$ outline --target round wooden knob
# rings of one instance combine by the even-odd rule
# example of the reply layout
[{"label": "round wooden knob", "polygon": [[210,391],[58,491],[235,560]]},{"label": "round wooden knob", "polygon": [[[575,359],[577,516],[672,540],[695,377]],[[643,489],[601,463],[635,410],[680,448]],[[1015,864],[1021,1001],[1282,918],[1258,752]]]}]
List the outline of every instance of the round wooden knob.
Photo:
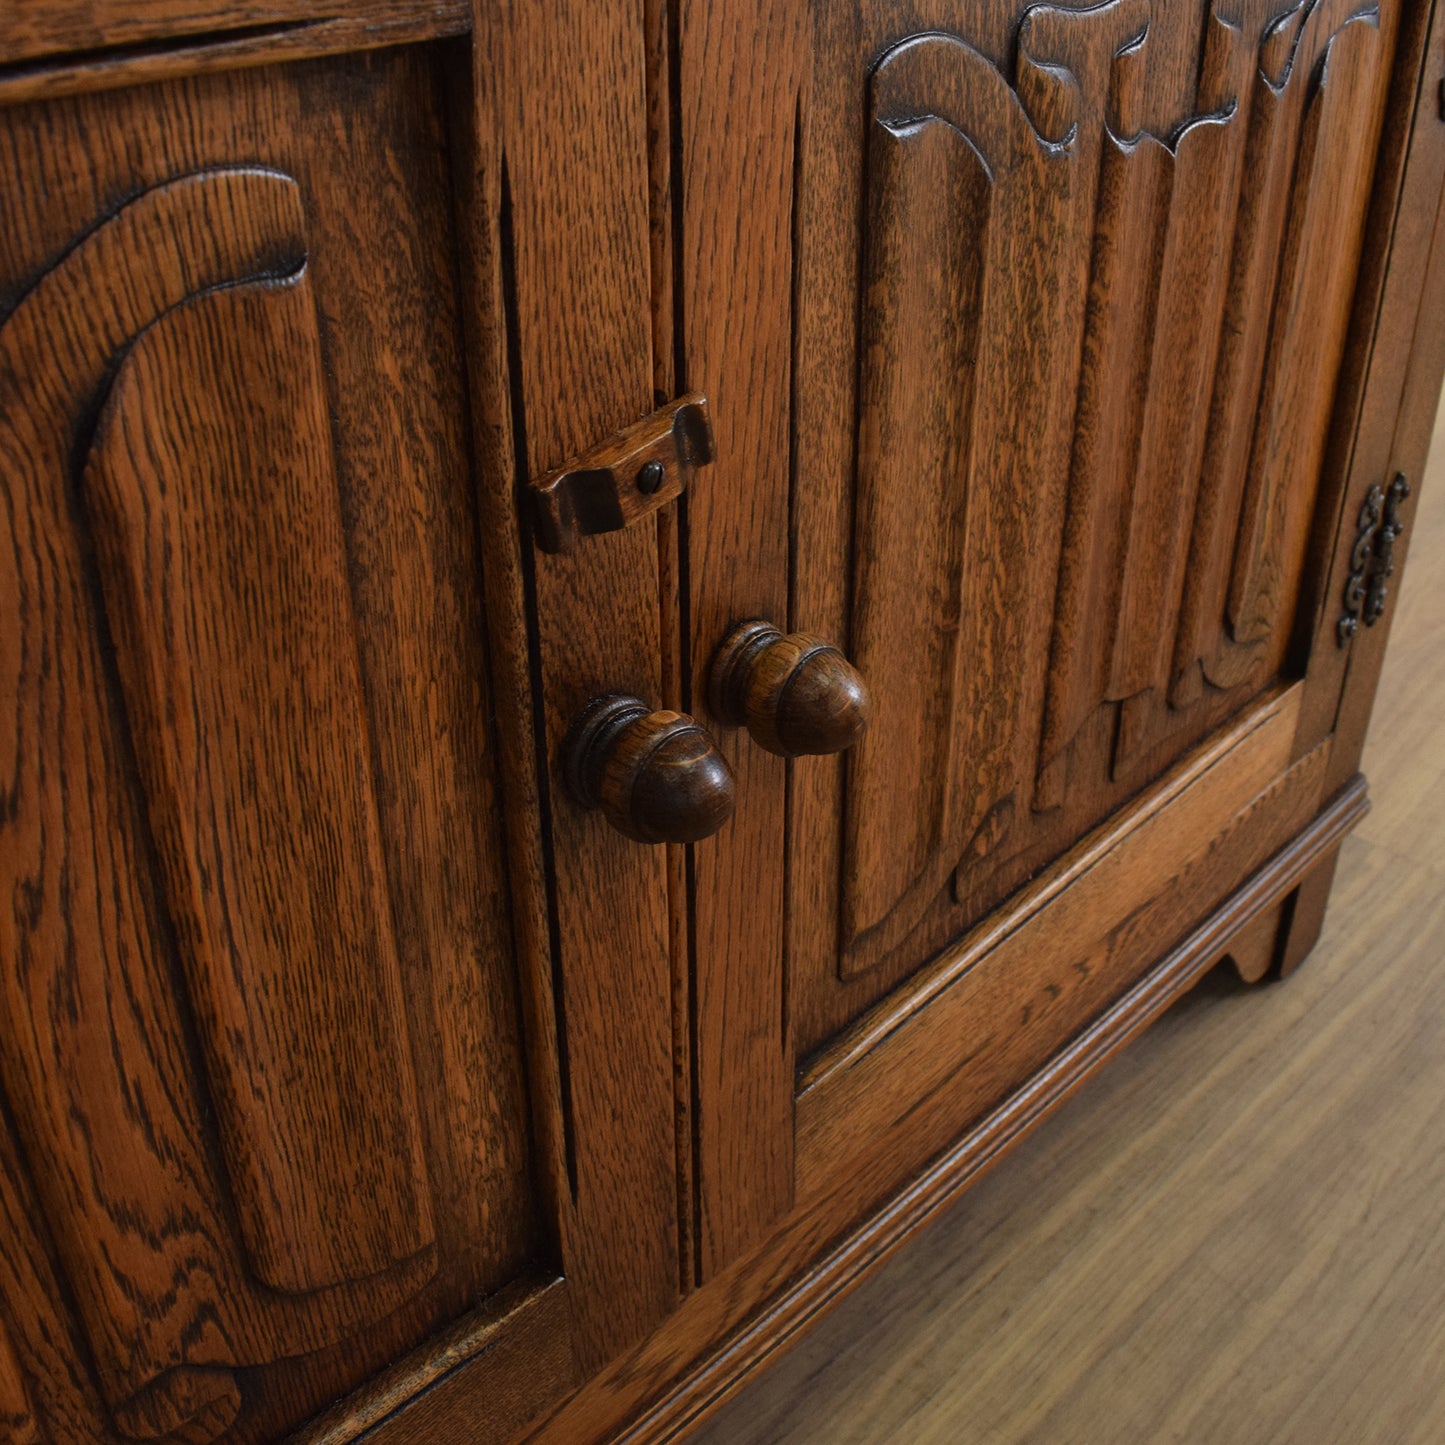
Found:
[{"label": "round wooden knob", "polygon": [[712,835],[731,817],[735,807],[734,778],[731,769],[704,728],[691,717],[669,711],[652,711],[636,697],[617,694],[593,699],[573,723],[563,747],[564,778],[573,797],[584,809],[600,808],[609,823],[626,836],[642,843],[691,843]]},{"label": "round wooden knob", "polygon": [[719,720],[735,726],[746,726],[755,742],[769,752],[786,757],[837,753],[855,745],[866,731],[872,706],[861,676],[835,646],[802,632],[786,636],[769,622],[755,619],[738,625],[721,646],[711,665],[709,700],[711,709]]}]

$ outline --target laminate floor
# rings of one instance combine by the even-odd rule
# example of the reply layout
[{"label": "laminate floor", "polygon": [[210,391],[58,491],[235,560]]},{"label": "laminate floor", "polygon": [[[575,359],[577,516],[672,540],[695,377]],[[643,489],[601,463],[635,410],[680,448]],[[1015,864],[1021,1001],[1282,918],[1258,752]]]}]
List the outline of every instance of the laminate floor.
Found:
[{"label": "laminate floor", "polygon": [[1445,575],[1445,408],[1441,408],[1428,477],[1411,523],[1415,534],[1365,762],[1375,809],[1345,846],[1322,940],[1289,982],[1246,992],[1219,975],[1206,979],[926,1233],[913,1241],[694,1437],[700,1445],[1164,1445],[1445,1445]]}]

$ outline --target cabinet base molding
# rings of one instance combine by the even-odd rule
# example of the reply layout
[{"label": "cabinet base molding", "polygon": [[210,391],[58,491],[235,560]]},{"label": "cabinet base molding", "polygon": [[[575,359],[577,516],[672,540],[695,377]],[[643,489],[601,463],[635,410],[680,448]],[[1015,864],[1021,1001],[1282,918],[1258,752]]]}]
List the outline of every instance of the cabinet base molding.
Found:
[{"label": "cabinet base molding", "polygon": [[[761,1308],[616,1435],[619,1445],[646,1445],[679,1439],[702,1422],[867,1277],[1027,1135],[1110,1058],[1223,959],[1245,928],[1309,883],[1370,809],[1365,778],[1357,774],[1316,817],[1046,1066],[886,1204],[834,1245],[818,1262],[766,1299]],[[537,1433],[545,1441],[594,1437],[607,1434],[605,1396],[617,1407],[631,1382],[635,1388],[646,1345],[587,1387]],[[707,1297],[726,1290],[733,1301],[747,1297],[749,1286],[778,1278],[780,1250],[799,1243],[795,1230],[785,1230],[779,1243],[691,1297],[666,1330],[677,1341],[716,1315]]]}]

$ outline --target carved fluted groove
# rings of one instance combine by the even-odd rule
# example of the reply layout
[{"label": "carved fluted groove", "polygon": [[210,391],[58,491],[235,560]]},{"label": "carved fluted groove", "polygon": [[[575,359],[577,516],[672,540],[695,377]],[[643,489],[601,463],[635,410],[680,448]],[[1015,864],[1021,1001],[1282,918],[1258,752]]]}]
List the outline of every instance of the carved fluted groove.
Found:
[{"label": "carved fluted groove", "polygon": [[1257,48],[1252,51],[1240,24],[1221,15],[1219,2],[1209,5],[1201,41],[1200,63],[1195,95],[1196,111],[1217,114],[1238,98],[1249,71],[1257,62]]},{"label": "carved fluted groove", "polygon": [[1106,124],[1112,135],[1121,142],[1128,143],[1134,141],[1143,133],[1145,126],[1143,110],[1147,94],[1148,34],[1146,30],[1118,50],[1114,57],[1109,79]]},{"label": "carved fluted groove", "polygon": [[[1284,83],[1294,63],[1306,21],[1312,11],[1310,0],[1296,0],[1294,6],[1270,22],[1260,42],[1258,60],[1259,75],[1276,90]],[[1312,13],[1318,14],[1320,6],[1315,4]]]},{"label": "carved fluted groove", "polygon": [[[1350,208],[1351,224],[1342,227],[1336,214],[1340,195],[1365,194],[1370,153],[1352,105],[1351,73],[1372,65],[1378,50],[1378,29],[1349,14],[1325,43],[1326,56],[1317,86],[1306,86],[1303,63],[1296,71],[1290,115],[1296,138],[1281,247],[1282,262],[1272,321],[1271,338],[1228,595],[1231,641],[1250,649],[1274,635],[1284,609],[1288,570],[1303,543],[1323,455],[1323,440],[1312,409],[1301,404],[1301,397],[1329,394],[1345,344],[1346,310],[1327,301],[1354,262],[1362,219]],[[1235,686],[1247,678],[1253,660],[1248,653],[1225,647],[1212,661],[1207,673],[1216,685]],[[1348,68],[1337,82],[1335,66]]]},{"label": "carved fluted groove", "polygon": [[562,764],[568,791],[580,807],[600,810],[607,822],[626,837],[644,844],[697,842],[717,832],[731,818],[736,803],[733,772],[705,729],[690,716],[666,710],[652,710],[638,698],[612,693],[592,700],[576,718],[562,746]]},{"label": "carved fluted groove", "polygon": [[1284,75],[1288,57],[1261,64],[1248,51],[1252,32],[1263,49],[1287,44],[1292,55],[1305,19],[1318,26],[1324,9],[1303,4],[1279,19],[1272,31],[1264,26],[1256,3],[1234,31],[1233,68],[1244,76],[1238,124],[1244,128],[1240,197],[1233,239],[1235,264],[1230,280],[1179,623],[1176,630],[1169,697],[1176,710],[1195,705],[1207,680],[1215,689],[1237,686],[1261,663],[1267,627],[1250,640],[1219,623],[1230,614],[1229,594],[1239,583],[1231,557],[1249,555],[1255,534],[1260,524],[1261,474],[1277,444],[1273,438],[1280,414],[1270,398],[1278,392],[1281,364],[1292,364],[1272,336],[1280,297],[1291,307],[1297,278],[1282,274],[1281,260],[1296,251],[1288,236],[1301,223],[1290,213],[1298,189],[1292,177],[1301,135],[1301,117],[1310,89],[1303,66],[1287,70],[1294,83],[1276,87],[1267,73],[1274,63]]},{"label": "carved fluted groove", "polygon": [[[1018,27],[1012,101],[1001,72],[950,35],[916,36],[884,54],[871,83],[873,129],[867,166],[848,652],[876,688],[876,723],[843,774],[846,802],[839,894],[843,977],[891,957],[938,887],[938,859],[955,859],[960,906],[989,907],[1033,847],[1070,822],[1041,815],[1066,806],[1079,818],[1203,735],[1223,684],[1252,687],[1280,666],[1288,640],[1275,603],[1297,594],[1317,460],[1290,440],[1325,434],[1310,398],[1328,394],[1337,338],[1330,330],[1349,291],[1327,220],[1287,220],[1300,123],[1311,92],[1342,91],[1362,133],[1381,71],[1349,37],[1368,12],[1361,0],[1303,0],[1282,18],[1280,0],[1217,0],[1192,57],[1159,6],[1109,3],[1029,6]],[[1231,647],[1231,560],[1263,522],[1264,640],[1215,667],[1214,655]],[[1362,213],[1354,163],[1372,144],[1336,130],[1325,145],[1351,217]],[[1013,690],[1002,656],[1033,655],[1035,627],[1043,614],[1053,634],[1036,692]],[[1011,327],[1029,368],[1016,374],[988,338]],[[919,737],[895,700],[927,698],[933,732]],[[1255,522],[1249,515],[1262,467],[1283,479]],[[1289,365],[1271,336],[1316,328],[1320,341],[1291,343]],[[1000,569],[985,536],[1029,548]],[[895,570],[910,578],[913,622],[889,579]],[[972,680],[977,668],[995,680],[985,707]],[[977,157],[974,192],[965,198],[966,152]],[[870,829],[893,839],[892,853],[869,847]],[[955,379],[947,398],[934,390],[933,375]],[[956,330],[949,337],[930,319],[938,311]],[[930,296],[928,274],[950,277]],[[1024,473],[1046,455],[1050,472]],[[1022,439],[1017,417],[1040,431]]]},{"label": "carved fluted groove", "polygon": [[1095,226],[1090,296],[1076,407],[1074,446],[1040,754],[1038,808],[1053,808],[1063,801],[1063,779],[1053,770],[1086,720],[1102,702],[1122,699],[1115,672],[1121,601],[1128,572],[1129,513],[1133,503],[1160,298],[1161,268],[1153,262],[1167,225],[1174,156],[1154,138],[1145,135],[1128,148],[1106,137]]},{"label": "carved fluted groove", "polygon": [[[905,919],[912,901],[937,889],[958,812],[968,805],[955,775],[956,740],[945,722],[958,708],[967,562],[965,547],[979,362],[986,343],[983,292],[999,191],[978,148],[950,122],[934,119],[897,131],[875,124],[868,159],[868,219],[858,422],[855,587],[868,604],[853,614],[848,650],[875,692],[871,734],[853,754],[848,771],[842,899],[845,948],[873,929]],[[932,608],[918,607],[918,578],[935,590]]]},{"label": "carved fluted groove", "polygon": [[780,629],[761,619],[739,624],[724,641],[710,665],[709,700],[713,715],[731,726],[745,726],[755,742],[769,752],[786,757],[834,754],[856,746],[867,729],[872,709],[870,696],[861,676],[835,645],[805,633],[784,635]]}]

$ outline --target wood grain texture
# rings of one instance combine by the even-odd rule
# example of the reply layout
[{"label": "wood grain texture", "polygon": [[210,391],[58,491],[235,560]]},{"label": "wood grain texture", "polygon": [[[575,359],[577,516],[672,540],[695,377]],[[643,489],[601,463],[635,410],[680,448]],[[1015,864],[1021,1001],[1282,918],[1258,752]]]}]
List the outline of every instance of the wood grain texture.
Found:
[{"label": "wood grain texture", "polygon": [[[526,967],[548,979],[565,1062],[558,1246],[564,1274],[578,1287],[572,1305],[579,1362],[589,1371],[670,1309],[678,1288],[669,903],[665,856],[627,840],[564,795],[560,747],[571,721],[591,697],[612,691],[653,699],[659,695],[661,612],[656,529],[643,527],[596,536],[574,554],[520,555],[532,664],[534,781],[527,780],[547,818],[543,857],[547,927]],[[542,10],[524,5],[475,7],[474,100],[466,216],[474,298],[501,311],[472,318],[490,353],[474,399],[486,505],[510,532],[525,481],[566,463],[652,411],[647,145],[642,14],[637,7],[572,4]]]},{"label": "wood grain texture", "polygon": [[[146,41],[44,55],[16,64],[0,63],[0,105],[114,89],[175,78],[414,43],[465,33],[470,19],[461,3],[417,4],[410,0],[380,0],[345,14],[328,5],[326,13],[311,19],[261,20],[232,29],[198,30],[184,37],[160,35]],[[47,7],[53,17],[61,8]]]},{"label": "wood grain texture", "polygon": [[[235,1410],[235,1390],[222,1368],[208,1386],[198,1376],[262,1350],[270,1329],[291,1349],[317,1347],[341,1332],[345,1300],[282,1310],[270,1325],[215,1217],[217,1185],[205,1149],[200,1102],[184,1081],[188,1045],[182,1016],[168,990],[163,936],[145,862],[146,838],[122,764],[125,748],[110,710],[82,548],[55,484],[66,472],[65,444],[98,390],[113,350],[193,291],[284,255],[295,231],[283,223],[295,197],[263,175],[244,171],[187,179],[143,197],[74,251],[31,292],[0,330],[7,387],[2,431],[14,485],[4,580],[9,614],[27,624],[10,654],[16,749],[5,852],[8,873],[31,900],[26,910],[6,912],[6,953],[21,964],[8,978],[6,1092],[29,1150],[48,1162],[41,1185],[117,1418],[139,1435],[162,1434],[224,1395]],[[381,1308],[392,1308],[422,1281],[414,1276],[381,1291]],[[49,654],[65,667],[41,665]]]},{"label": "wood grain texture", "polygon": [[241,1226],[258,1276],[274,1289],[297,1293],[380,1272],[430,1245],[434,1234],[380,843],[339,506],[325,415],[312,291],[306,276],[202,297],[163,316],[132,347],[106,400],[81,482],[97,540],[101,584],[137,760],[200,1029]]},{"label": "wood grain texture", "polygon": [[[1279,678],[1299,676],[1296,610],[1313,606],[1328,554],[1315,510],[1322,473],[1400,7],[1252,4],[1167,9],[1116,1],[1087,8],[1032,7],[1001,54],[991,13],[873,16],[867,6],[819,31],[800,172],[799,285],[808,287],[794,396],[808,445],[794,489],[795,591],[827,628],[846,616],[850,654],[878,683],[880,722],[841,771],[809,779],[798,793],[789,842],[795,1009],[804,1056]],[[939,72],[901,90],[893,129],[876,123],[865,160],[838,126],[844,96],[865,97],[877,122],[893,69],[928,51],[967,55],[993,98],[962,109]],[[1011,114],[1022,117],[1058,174],[1014,176],[996,141]],[[861,315],[851,344],[845,320],[850,283]],[[857,422],[851,443],[836,432],[850,412]],[[841,381],[852,346],[857,389]],[[1193,73],[1179,57],[1197,46]]]},{"label": "wood grain texture", "polygon": [[[98,928],[104,947],[55,948],[41,912],[5,912],[6,925],[41,930],[20,951],[71,970],[49,995],[34,970],[11,981],[34,1013],[54,1066],[56,1122],[40,1124],[39,1096],[7,1077],[7,1128],[14,1125],[23,1220],[5,1235],[50,1261],[51,1274],[7,1276],[4,1307],[45,1430],[56,1438],[113,1439],[118,1428],[153,1435],[175,1430],[243,1442],[273,1437],[517,1275],[538,1238],[498,820],[474,523],[467,476],[436,55],[406,51],[269,72],[253,71],[0,112],[0,169],[18,206],[0,244],[0,305],[10,346],[29,323],[39,335],[4,385],[51,389],[60,414],[39,451],[6,425],[7,476],[35,493],[28,541],[5,558],[78,579],[71,613],[28,572],[19,617],[48,620],[52,639],[0,629],[21,740],[38,678],[53,678],[46,746],[67,748],[63,777],[73,816],[70,858],[96,858],[119,879],[101,891],[119,912],[91,914],[73,861],[63,869],[73,936]],[[256,255],[262,286],[305,263],[325,365],[299,357],[291,377],[254,369],[257,418],[307,384],[302,431],[335,455],[333,510],[344,535],[343,593],[352,612],[361,691],[350,702],[367,738],[358,785],[373,789],[386,915],[402,989],[384,1024],[417,1079],[404,1157],[425,1156],[425,1177],[400,1237],[428,1216],[444,1271],[427,1252],[367,1280],[299,1295],[274,1295],[255,1282],[243,1247],[200,1041],[162,896],[118,669],[79,476],[104,392],[87,393],[87,378],[110,380],[111,354],[171,299],[247,273],[205,258],[225,247]],[[170,382],[142,407],[158,455],[180,434]],[[260,472],[301,442],[278,434],[273,420],[238,442]],[[10,815],[0,827],[2,866],[43,878]],[[7,752],[6,797],[31,795],[36,752]],[[60,296],[66,264],[91,276],[94,297],[39,317]],[[224,346],[249,334],[242,324],[194,368],[235,394]],[[284,1138],[327,1126],[312,1100],[284,1117]],[[192,389],[187,402],[228,431],[221,399]],[[64,1185],[69,1136],[83,1186]],[[335,127],[325,97],[347,108],[351,123]],[[347,1166],[394,1170],[397,1154]],[[25,525],[11,489],[5,527]],[[61,836],[51,825],[46,844],[57,867]],[[159,1367],[156,1388],[133,1393]]]},{"label": "wood grain texture", "polygon": [[[1374,808],[1341,849],[1336,898],[1308,966],[1284,988],[1244,991],[1220,973],[1206,979],[993,1174],[885,1266],[793,1352],[693,1437],[704,1445],[962,1438],[1017,1442],[1080,1436],[1140,1445],[1172,1436],[1199,1441],[1267,1439],[1285,1445],[1336,1445],[1376,1436],[1425,1445],[1439,1432],[1439,1334],[1432,1310],[1445,1270],[1437,1245],[1440,1134],[1439,972],[1442,715],[1438,643],[1445,620],[1438,580],[1419,567],[1405,579],[1366,757]],[[1420,515],[1423,538],[1445,533],[1445,430],[1439,424]],[[1254,926],[1279,927],[1276,909],[1259,915]]]},{"label": "wood grain texture", "polygon": [[[1305,44],[1317,38],[1307,30],[1294,64],[1321,66],[1316,89],[1306,100],[1300,131],[1276,313],[1272,321],[1271,362],[1260,409],[1232,571],[1228,605],[1231,637],[1244,646],[1275,633],[1307,544],[1313,491],[1294,482],[1297,477],[1317,478],[1327,434],[1327,418],[1348,319],[1349,293],[1331,278],[1353,273],[1363,236],[1364,205],[1373,153],[1374,128],[1363,127],[1349,102],[1336,103],[1337,94],[1355,90],[1380,41],[1375,28],[1356,19],[1335,35],[1317,61]],[[1205,667],[1215,685],[1229,686],[1233,676],[1221,659]],[[1342,212],[1355,218],[1352,227],[1337,224]]]},{"label": "wood grain texture", "polygon": [[36,1430],[45,1445],[56,1439],[104,1440],[110,1423],[106,1409],[85,1367],[85,1344],[74,1318],[62,1302],[63,1285],[40,1208],[11,1127],[0,1129],[0,1226],[6,1246],[0,1253],[0,1326],[5,1332],[13,1370],[10,1401],[34,1417]]},{"label": "wood grain texture", "polygon": [[[676,287],[671,303],[680,322],[677,384],[708,390],[719,447],[710,485],[688,504],[683,539],[690,581],[688,671],[694,691],[684,708],[705,714],[705,668],[733,625],[751,616],[788,617],[789,493],[796,457],[790,414],[793,338],[793,187],[807,10],[795,0],[748,0],[721,6],[706,0],[670,0],[675,49]],[[694,1155],[697,1273],[704,1279],[760,1238],[791,1201],[791,1066],[783,942],[783,831],[789,778],[784,764],[734,732],[719,741],[737,779],[739,807],[726,833],[694,848],[691,858]]]},{"label": "wood grain texture", "polygon": [[[811,1199],[844,1176],[892,1168],[882,1141],[896,1136],[906,1119],[909,1135],[928,1135],[941,1149],[958,1123],[1021,1084],[1131,980],[1140,956],[1161,953],[1209,907],[1208,899],[1232,890],[1304,828],[1320,809],[1327,754],[1324,748],[1287,768],[1298,697],[1297,690],[1266,715],[1252,715],[1237,732],[1221,738],[1071,859],[1068,872],[1045,878],[977,940],[968,940],[900,999],[859,1023],[801,1077],[798,1110],[799,1195]],[[863,1139],[871,1142],[866,1158],[854,1151]]]},{"label": "wood grain texture", "polygon": [[577,1383],[578,1369],[566,1282],[523,1276],[457,1325],[443,1331],[369,1382],[363,1398],[342,1402],[311,1421],[291,1438],[295,1445],[343,1445],[359,1438],[393,1441],[475,1441],[495,1445],[514,1439],[525,1424]]},{"label": "wood grain texture", "polygon": [[5,1438],[15,1445],[42,1445],[38,1422],[28,1399],[28,1391],[21,1366],[8,1336],[0,1326],[0,1425],[7,1433]]},{"label": "wood grain texture", "polygon": [[[976,254],[988,233],[990,183],[987,165],[957,129],[941,120],[895,130],[885,125],[873,132],[874,203],[887,208],[870,229],[868,320],[880,334],[868,337],[869,368],[862,386],[868,429],[861,441],[859,528],[864,537],[850,650],[873,679],[880,701],[873,743],[849,762],[848,789],[849,940],[882,922],[907,929],[917,906],[910,893],[937,891],[941,850],[958,840],[962,799],[951,719],[963,706],[959,660],[967,513],[952,497],[968,458],[970,407],[978,368],[980,275]],[[919,575],[941,584],[935,606],[917,607],[916,582]],[[956,215],[978,229],[959,233]]]},{"label": "wood grain texture", "polygon": [[47,60],[64,66],[74,52],[102,51],[109,48],[154,46],[158,49],[196,37],[204,41],[228,35],[243,44],[250,32],[320,25],[340,21],[350,26],[355,39],[368,23],[380,29],[399,19],[423,24],[434,34],[457,28],[467,12],[460,0],[239,0],[143,0],[131,5],[112,0],[72,0],[60,5],[38,0],[11,0],[0,19],[0,60],[6,68]]}]

